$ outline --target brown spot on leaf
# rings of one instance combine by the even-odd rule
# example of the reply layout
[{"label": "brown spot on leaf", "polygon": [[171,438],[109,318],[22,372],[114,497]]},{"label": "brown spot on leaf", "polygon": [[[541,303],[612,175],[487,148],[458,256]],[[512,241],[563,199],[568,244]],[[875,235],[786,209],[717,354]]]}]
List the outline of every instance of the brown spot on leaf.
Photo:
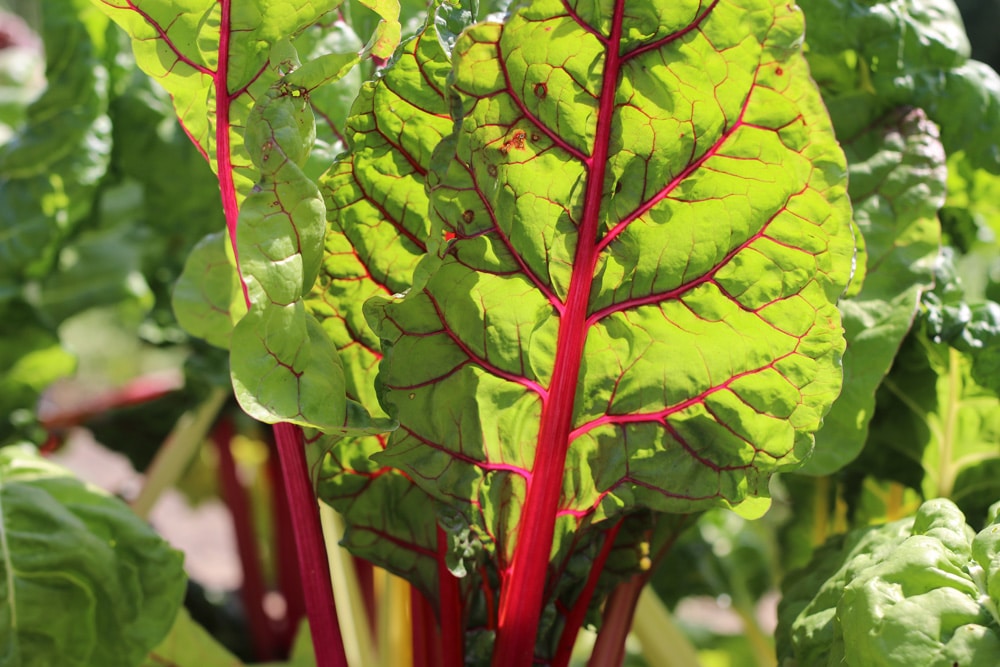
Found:
[{"label": "brown spot on leaf", "polygon": [[509,151],[514,149],[521,150],[525,149],[526,137],[525,130],[517,129],[513,133],[508,141],[506,141],[500,149],[500,152],[506,155]]},{"label": "brown spot on leaf", "polygon": [[783,75],[784,71],[783,70],[780,66],[776,66],[775,71],[775,73],[779,76]]},{"label": "brown spot on leaf", "polygon": [[487,166],[487,170],[488,174],[492,177],[496,177],[498,172],[496,165],[491,164]]},{"label": "brown spot on leaf", "polygon": [[474,212],[471,210],[465,210],[462,215],[463,220],[468,224],[472,222],[474,218]]}]

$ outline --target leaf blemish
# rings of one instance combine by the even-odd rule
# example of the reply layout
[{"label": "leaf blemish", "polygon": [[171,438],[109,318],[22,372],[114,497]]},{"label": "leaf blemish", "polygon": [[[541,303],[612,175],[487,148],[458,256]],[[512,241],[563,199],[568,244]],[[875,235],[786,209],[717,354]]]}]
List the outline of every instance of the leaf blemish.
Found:
[{"label": "leaf blemish", "polygon": [[526,131],[519,129],[513,132],[510,140],[506,141],[500,149],[501,153],[507,155],[511,149],[523,150],[525,148],[526,140]]}]

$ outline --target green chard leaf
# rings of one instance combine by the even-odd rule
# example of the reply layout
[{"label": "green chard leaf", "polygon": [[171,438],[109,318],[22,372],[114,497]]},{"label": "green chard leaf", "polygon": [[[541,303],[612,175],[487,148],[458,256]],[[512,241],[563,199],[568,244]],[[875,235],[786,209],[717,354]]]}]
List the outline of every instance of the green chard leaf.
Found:
[{"label": "green chard leaf", "polygon": [[314,285],[322,260],[322,241],[325,230],[325,208],[318,187],[302,172],[315,136],[315,123],[306,88],[282,80],[258,102],[248,121],[247,142],[253,163],[261,172],[260,180],[241,207],[237,232],[237,246],[249,309],[233,330],[231,344],[232,378],[237,399],[248,414],[267,423],[287,422],[329,430],[343,427],[347,416],[345,403],[337,398],[344,395],[344,372],[338,355],[316,319],[306,310],[303,297]]},{"label": "green chard leaf", "polygon": [[997,506],[990,511],[990,524],[977,535],[967,524],[961,511],[947,499],[924,502],[915,516],[878,527],[855,531],[834,540],[818,551],[808,567],[786,577],[779,613],[778,652],[787,667],[817,667],[839,665],[851,667],[900,667],[917,664],[929,667],[986,667],[1000,661],[1000,589],[996,573],[1000,572],[1000,525],[997,521]]},{"label": "green chard leaf", "polygon": [[851,285],[862,285],[858,291],[839,303],[848,344],[844,357],[844,388],[816,436],[816,452],[801,471],[810,474],[831,474],[858,455],[864,445],[875,406],[875,392],[887,373],[918,311],[922,293],[933,285],[933,271],[939,248],[940,230],[936,212],[945,199],[945,157],[937,129],[918,108],[895,112],[863,134],[844,144],[849,166],[851,198],[859,234],[859,268]]},{"label": "green chard leaf", "polygon": [[[169,91],[182,124],[217,173],[238,279],[228,282],[241,288],[248,310],[244,316],[239,305],[229,308],[229,318],[237,321],[230,340],[234,390],[243,407],[251,416],[270,423],[287,422],[332,431],[343,430],[348,416],[361,417],[359,410],[345,408],[343,371],[338,356],[316,320],[306,311],[301,297],[311,289],[322,260],[324,213],[322,196],[304,171],[316,134],[311,92],[344,76],[360,57],[355,51],[339,54],[318,49],[314,32],[302,44],[315,57],[301,65],[293,39],[322,21],[330,22],[337,0],[307,3],[192,0],[183,4],[153,0],[123,3],[101,0],[103,9],[131,35],[137,64]],[[180,317],[219,345],[231,336],[222,313],[226,281],[220,253],[208,240],[188,263],[174,305]],[[393,48],[391,29],[378,40],[379,48]],[[385,18],[391,19],[391,6],[379,7]]]},{"label": "green chard leaf", "polygon": [[[430,250],[407,297],[369,300],[365,312],[384,345],[379,379],[384,407],[401,425],[375,460],[402,470],[430,495],[464,512],[495,553],[502,579],[498,647],[511,623],[537,628],[551,552],[560,562],[572,552],[572,535],[601,520],[640,508],[685,513],[713,506],[761,505],[771,473],[800,464],[812,448],[812,435],[840,388],[841,328],[835,302],[848,281],[853,253],[843,158],[801,53],[802,15],[782,3],[670,5],[645,13],[621,0],[605,8],[542,1],[516,11],[505,24],[483,23],[466,30],[453,48],[456,132],[436,149],[428,180],[435,227],[455,237]],[[518,665],[530,658],[522,642],[493,661]],[[377,109],[379,122],[392,120],[391,106]]]},{"label": "green chard leaf", "polygon": [[[380,78],[363,86],[344,130],[350,150],[319,182],[327,208],[328,225],[323,264],[317,283],[305,302],[336,346],[344,365],[347,396],[374,414],[382,414],[373,383],[381,356],[379,341],[366,324],[362,308],[366,299],[403,292],[410,287],[418,260],[425,254],[429,239],[428,197],[423,188],[434,148],[454,127],[444,93],[451,64],[432,27],[426,29],[401,47]],[[307,449],[315,472],[318,495],[345,516],[346,530],[343,543],[351,552],[406,578],[434,602],[438,596],[436,519],[430,498],[404,475],[369,458],[386,447],[385,434],[359,438],[319,437]]]},{"label": "green chard leaf", "polygon": [[31,446],[12,446],[0,449],[0,601],[0,664],[4,667],[41,667],[51,665],[74,667],[135,667],[167,634],[182,602],[186,580],[182,566],[183,555],[172,549],[120,500],[82,483],[65,470],[41,458]]},{"label": "green chard leaf", "polygon": [[234,318],[237,322],[247,311],[234,267],[231,248],[223,231],[206,235],[194,246],[174,287],[172,298],[173,309],[178,322],[187,332],[223,349],[230,349]]},{"label": "green chard leaf", "polygon": [[287,35],[293,35],[316,22],[339,4],[338,0],[321,0],[305,3],[277,0],[270,2],[236,2],[228,0],[93,0],[131,36],[137,65],[171,94],[179,121],[218,175],[224,190],[235,188],[234,205],[251,191],[257,176],[244,143],[246,124],[255,100],[260,99],[280,75],[271,59],[272,47]]},{"label": "green chard leaf", "polygon": [[[869,255],[859,254],[859,273],[841,306],[847,337],[844,390],[817,436],[819,454],[804,467],[804,473],[829,474],[857,455],[863,445],[874,405],[872,398],[915,314],[914,300],[929,287],[932,253],[940,234],[936,217],[945,187],[945,150],[948,154],[947,185],[951,207],[942,217],[952,227],[958,218],[973,226],[964,211],[956,214],[953,171],[970,174],[1000,171],[996,130],[1000,116],[1000,77],[986,66],[968,60],[969,46],[958,10],[950,1],[861,2],[853,0],[802,0],[810,27],[806,48],[812,72],[821,89],[851,168],[851,193],[863,244],[870,246]],[[896,165],[884,161],[892,153],[899,154]],[[940,127],[940,143],[930,121]],[[882,184],[871,181],[881,175],[887,179]],[[861,281],[866,268],[873,279]]]}]

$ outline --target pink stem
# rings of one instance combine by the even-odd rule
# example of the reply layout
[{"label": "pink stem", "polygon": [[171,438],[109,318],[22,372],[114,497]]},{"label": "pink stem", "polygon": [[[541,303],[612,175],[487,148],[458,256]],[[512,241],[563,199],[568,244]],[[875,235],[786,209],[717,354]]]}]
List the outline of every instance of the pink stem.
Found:
[{"label": "pink stem", "polygon": [[272,535],[275,563],[277,588],[285,600],[285,616],[278,629],[280,644],[286,652],[291,648],[299,623],[305,615],[305,603],[297,566],[297,552],[287,493],[283,482],[280,462],[276,444],[269,440],[270,451],[267,463],[267,472],[272,491]]},{"label": "pink stem", "polygon": [[282,476],[288,498],[292,526],[296,543],[300,575],[317,663],[317,667],[348,667],[330,580],[328,563],[316,500],[309,480],[301,428],[287,423],[274,424]]},{"label": "pink stem", "polygon": [[443,665],[441,652],[440,635],[434,615],[433,609],[425,597],[415,587],[410,586],[411,602],[413,654],[413,667],[439,667]]},{"label": "pink stem", "polygon": [[578,633],[584,622],[599,579],[615,541],[622,524],[623,519],[618,519],[605,533],[604,541],[588,575],[587,583],[567,615],[558,646],[552,662],[552,667],[566,667],[569,662]]},{"label": "pink stem", "polygon": [[640,594],[647,581],[645,575],[637,575],[616,587],[609,597],[604,611],[603,622],[588,663],[588,667],[616,667],[623,664],[625,655],[625,642],[630,629]]},{"label": "pink stem", "polygon": [[437,525],[437,563],[440,603],[440,618],[442,649],[442,667],[462,667],[464,663],[464,644],[463,640],[464,616],[459,580],[446,568],[445,556],[448,546],[448,536],[441,527]]},{"label": "pink stem", "polygon": [[254,529],[253,513],[244,488],[237,476],[236,465],[230,448],[235,429],[229,416],[223,416],[213,430],[211,437],[219,457],[219,477],[222,496],[231,514],[243,577],[240,593],[247,618],[256,659],[260,661],[274,660],[279,657],[272,625],[262,605],[266,591],[259,550]]}]

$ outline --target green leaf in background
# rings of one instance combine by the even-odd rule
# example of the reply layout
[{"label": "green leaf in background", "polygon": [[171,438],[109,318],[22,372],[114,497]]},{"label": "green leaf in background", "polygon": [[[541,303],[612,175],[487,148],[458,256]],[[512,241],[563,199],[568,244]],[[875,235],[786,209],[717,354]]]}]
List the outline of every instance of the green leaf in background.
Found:
[{"label": "green leaf in background", "polygon": [[134,667],[166,636],[181,604],[186,580],[182,567],[182,555],[172,549],[133,513],[123,502],[74,478],[69,472],[41,458],[31,446],[12,446],[0,450],[0,599],[0,664],[4,667]]},{"label": "green leaf in background", "polygon": [[98,181],[102,178],[109,162],[111,150],[110,121],[107,115],[109,78],[108,64],[114,55],[106,40],[109,23],[87,0],[51,0],[42,5],[43,38],[45,43],[47,85],[43,93],[27,110],[25,122],[8,142],[0,147],[0,282],[20,283],[27,276],[43,276],[50,270],[60,244],[90,212]]},{"label": "green leaf in background", "polygon": [[40,293],[34,304],[50,322],[59,323],[71,316],[92,307],[113,306],[133,314],[129,319],[139,321],[154,305],[154,297],[142,273],[141,231],[136,229],[131,218],[124,218],[121,223],[108,228],[87,229],[60,251],[58,269],[39,283]]},{"label": "green leaf in background", "polygon": [[844,144],[849,166],[851,195],[855,221],[865,243],[858,259],[860,265],[854,280],[863,284],[859,292],[839,302],[848,344],[844,357],[844,389],[816,435],[817,449],[801,471],[807,474],[830,474],[857,456],[864,445],[875,406],[875,392],[889,368],[917,312],[922,292],[931,286],[940,237],[937,210],[944,201],[946,169],[944,151],[939,142],[937,129],[919,109],[896,112],[858,137]]},{"label": "green leaf in background", "polygon": [[391,56],[400,42],[401,36],[400,12],[401,8],[399,0],[356,0],[360,4],[370,9],[378,15],[380,19],[372,36],[371,41],[368,47],[372,55],[379,58],[386,59]]},{"label": "green leaf in background", "polygon": [[808,48],[811,71],[822,89],[840,138],[847,139],[863,132],[870,122],[903,105],[921,107],[941,129],[942,142],[949,154],[964,149],[971,165],[1000,173],[1000,126],[994,121],[1000,113],[1000,76],[986,65],[968,59],[970,48],[958,10],[951,0],[912,0],[873,2],[861,0],[801,0],[809,23]]},{"label": "green leaf in background", "polygon": [[0,444],[4,444],[17,434],[21,437],[28,437],[21,429],[35,422],[33,411],[43,391],[53,382],[72,373],[76,366],[74,357],[62,348],[54,332],[38,320],[37,314],[28,305],[16,300],[0,301],[0,340],[4,341],[0,347],[0,414],[3,418],[0,422]]},{"label": "green leaf in background", "polygon": [[[309,178],[317,182],[338,156],[346,150],[345,128],[351,107],[363,83],[363,66],[359,65],[335,82],[330,82],[310,91],[310,102],[316,118],[316,139],[304,171]],[[338,12],[328,16],[296,37],[294,45],[302,61],[307,62],[321,56],[333,53],[345,54],[363,52],[364,42],[353,28],[344,21]]]},{"label": "green leaf in background", "polygon": [[193,246],[207,234],[225,229],[225,219],[221,209],[219,187],[209,165],[177,121],[170,98],[164,90],[135,67],[128,54],[122,53],[118,60],[129,65],[129,76],[123,91],[112,100],[110,113],[113,123],[114,148],[109,176],[117,178],[117,189],[139,188],[142,195],[129,216],[104,207],[114,218],[105,213],[103,226],[115,223],[128,227],[134,246],[133,253],[140,258],[142,271],[157,300],[151,317],[164,328],[176,327],[170,312],[170,295]]},{"label": "green leaf in background", "polygon": [[842,665],[849,667],[955,667],[986,667],[1000,662],[1000,588],[997,575],[1000,570],[1000,525],[997,521],[997,506],[990,511],[990,523],[978,535],[966,525],[964,515],[949,500],[940,499],[925,502],[913,517],[879,527],[852,532],[820,549],[808,568],[788,576],[779,613],[778,653],[787,667],[816,667]]},{"label": "green leaf in background", "polygon": [[42,51],[39,36],[35,34],[22,17],[0,9],[0,23],[4,25],[5,39],[5,48],[0,49],[0,145],[6,143],[14,133],[14,129],[23,123],[28,106],[44,87],[44,68],[39,63],[39,56]]},{"label": "green leaf in background", "polygon": [[982,521],[987,507],[1000,496],[1000,462],[1000,400],[995,392],[979,385],[972,377],[973,361],[969,356],[944,343],[932,343],[920,334],[902,348],[894,366],[879,392],[877,417],[872,423],[870,442],[865,452],[852,466],[862,472],[897,481],[920,490],[925,498],[950,497],[977,526]]},{"label": "green leaf in background", "polygon": [[[1000,177],[985,170],[973,168],[962,151],[949,156],[948,165],[948,197],[941,211],[942,223],[949,243],[964,255],[985,245],[991,252],[990,260],[995,264],[1000,234]],[[985,275],[976,276],[966,273],[961,276],[967,289],[980,298],[984,296],[985,285],[974,282],[975,278],[986,279]]]}]

